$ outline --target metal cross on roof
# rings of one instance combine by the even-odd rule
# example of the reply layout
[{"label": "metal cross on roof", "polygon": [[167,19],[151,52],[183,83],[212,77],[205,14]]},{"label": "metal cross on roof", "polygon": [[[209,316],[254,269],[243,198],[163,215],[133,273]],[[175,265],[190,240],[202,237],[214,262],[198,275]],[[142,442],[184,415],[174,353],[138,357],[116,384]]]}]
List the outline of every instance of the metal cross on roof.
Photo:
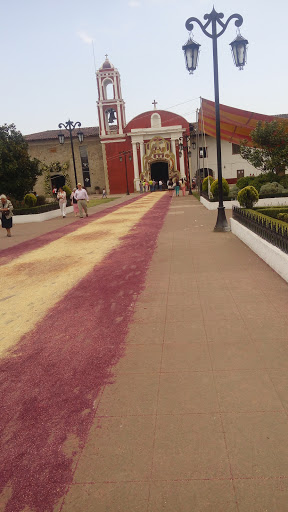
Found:
[{"label": "metal cross on roof", "polygon": [[152,103],[154,106],[154,110],[158,109],[156,107],[156,105],[159,103],[157,102],[156,102],[155,98],[154,101]]}]

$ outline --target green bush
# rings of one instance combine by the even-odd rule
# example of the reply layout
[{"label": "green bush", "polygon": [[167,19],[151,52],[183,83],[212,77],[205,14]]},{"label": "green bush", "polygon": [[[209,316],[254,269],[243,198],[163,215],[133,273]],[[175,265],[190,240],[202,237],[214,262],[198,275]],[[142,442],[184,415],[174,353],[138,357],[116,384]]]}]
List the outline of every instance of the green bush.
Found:
[{"label": "green bush", "polygon": [[282,193],[284,192],[284,188],[280,183],[276,182],[271,182],[273,183],[267,183],[261,186],[260,190],[260,194],[266,195],[269,194],[275,194]]},{"label": "green bush", "polygon": [[255,181],[255,177],[247,176],[244,177],[243,177],[238,180],[236,186],[237,184],[238,189],[240,189],[240,190],[247,186],[251,185],[251,181]]},{"label": "green bush", "polygon": [[211,176],[207,176],[203,181],[202,186],[202,190],[203,192],[207,192],[208,190],[208,179],[210,182],[210,187],[213,182],[214,182],[214,178]]},{"label": "green bush", "polygon": [[259,198],[259,196],[258,192],[256,188],[252,186],[248,186],[240,190],[238,194],[237,199],[240,204],[240,206],[247,208],[252,208],[254,204],[258,202]]},{"label": "green bush", "polygon": [[230,187],[229,196],[230,197],[233,199],[236,199],[239,191],[239,189],[237,185],[238,184],[235,184]]},{"label": "green bush", "polygon": [[28,194],[26,194],[24,198],[24,202],[26,206],[31,208],[32,207],[36,206],[37,202],[37,199],[35,195],[30,193]]},{"label": "green bush", "polygon": [[[261,187],[267,183],[277,182],[281,183],[284,187],[286,187],[285,176],[282,177],[275,174],[275,173],[271,171],[266,173],[262,173],[257,176],[246,176],[242,178],[240,178],[237,182],[237,186],[240,190],[247,186],[252,186],[257,189],[258,193],[260,191]],[[284,178],[284,183],[281,182],[281,178]],[[287,189],[288,187],[288,179],[287,181]]]},{"label": "green bush", "polygon": [[[211,185],[211,192],[214,198],[218,198],[219,197],[218,184],[218,178],[216,181],[215,179]],[[222,183],[223,197],[228,197],[229,193],[229,187],[228,182],[224,179],[222,179]]]},{"label": "green bush", "polygon": [[278,176],[279,180],[279,183],[286,189],[288,189],[288,175],[283,175],[285,176]]},{"label": "green bush", "polygon": [[288,213],[288,207],[268,207],[264,208],[257,208],[256,211],[262,214],[270,217],[276,219],[278,218],[279,213]]},{"label": "green bush", "polygon": [[41,195],[37,196],[37,206],[40,206],[45,204],[46,203],[46,199],[44,195]]},{"label": "green bush", "polygon": [[277,219],[278,218],[280,220],[285,222],[288,223],[288,212],[286,213],[278,213]]},{"label": "green bush", "polygon": [[65,185],[62,187],[65,192],[66,192],[66,196],[67,200],[70,199],[70,198],[72,191],[67,185]]}]

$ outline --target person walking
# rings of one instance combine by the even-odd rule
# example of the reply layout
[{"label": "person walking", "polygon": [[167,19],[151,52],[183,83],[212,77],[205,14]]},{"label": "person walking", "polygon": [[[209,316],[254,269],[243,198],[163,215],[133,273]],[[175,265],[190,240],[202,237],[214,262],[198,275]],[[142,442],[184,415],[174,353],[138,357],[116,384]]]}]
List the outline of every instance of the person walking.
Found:
[{"label": "person walking", "polygon": [[160,179],[159,182],[159,190],[162,191],[163,183]]},{"label": "person walking", "polygon": [[145,182],[145,192],[147,193],[149,189],[149,184],[147,180]]},{"label": "person walking", "polygon": [[153,191],[156,191],[156,187],[157,183],[153,178],[152,185],[153,183]]},{"label": "person walking", "polygon": [[141,180],[140,179],[140,184],[139,182],[140,188],[140,194],[144,193],[143,192],[143,184]]},{"label": "person walking", "polygon": [[172,180],[169,180],[167,183],[169,194],[170,197],[174,196],[173,195],[173,184]]},{"label": "person walking", "polygon": [[185,196],[186,190],[186,182],[184,178],[182,178],[181,183],[181,187],[182,195]]},{"label": "person walking", "polygon": [[70,198],[72,202],[74,214],[76,218],[77,217],[79,212],[79,209],[77,201],[75,197],[75,193],[77,189],[75,188],[74,188],[71,194]]},{"label": "person walking", "polygon": [[79,209],[79,217],[83,219],[83,209],[87,217],[88,217],[87,206],[87,201],[88,203],[89,199],[87,192],[82,186],[79,182],[77,185],[77,189],[75,193],[75,199],[77,200]]},{"label": "person walking", "polygon": [[154,191],[153,190],[153,180],[151,179],[149,180],[150,192]]},{"label": "person walking", "polygon": [[1,200],[0,207],[1,220],[2,228],[6,229],[8,238],[9,237],[11,237],[12,220],[13,212],[13,207],[12,203],[9,199],[8,200],[6,195],[2,194],[0,197]]},{"label": "person walking", "polygon": [[59,201],[59,205],[63,218],[67,217],[66,216],[66,208],[67,202],[66,193],[61,186],[60,186],[57,194],[57,198]]},{"label": "person walking", "polygon": [[175,188],[176,193],[176,197],[178,196],[179,198],[180,184],[178,179],[176,179]]},{"label": "person walking", "polygon": [[102,199],[105,198],[107,198],[107,195],[106,190],[107,189],[103,188],[102,193]]}]

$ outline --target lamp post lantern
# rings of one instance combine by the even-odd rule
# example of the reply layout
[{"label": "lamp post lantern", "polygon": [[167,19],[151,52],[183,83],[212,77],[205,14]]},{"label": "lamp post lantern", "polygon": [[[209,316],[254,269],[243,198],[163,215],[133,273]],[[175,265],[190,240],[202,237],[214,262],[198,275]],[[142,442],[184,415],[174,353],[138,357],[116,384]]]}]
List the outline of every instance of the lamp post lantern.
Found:
[{"label": "lamp post lantern", "polygon": [[[223,13],[219,13],[213,8],[210,14],[205,14],[203,19],[207,22],[203,25],[201,21],[194,17],[189,18],[185,24],[187,30],[191,33],[194,27],[193,23],[196,22],[200,27],[203,33],[212,40],[213,46],[214,87],[215,99],[216,134],[217,156],[218,185],[219,197],[219,201],[217,221],[214,230],[217,231],[229,231],[229,226],[226,218],[223,200],[222,177],[221,137],[220,130],[219,84],[218,71],[218,55],[217,40],[226,30],[231,20],[235,19],[235,25],[239,28],[243,22],[242,16],[238,14],[232,14],[225,23],[221,20],[225,17]],[[238,34],[235,40],[231,44],[231,48],[235,64],[241,71],[246,62],[247,45],[248,41],[239,34]],[[184,51],[187,68],[190,74],[196,69],[198,61],[199,45],[190,38],[186,44],[182,48]],[[212,24],[211,34],[207,29]],[[217,33],[217,27],[220,27],[219,31]]]},{"label": "lamp post lantern", "polygon": [[126,157],[128,156],[130,162],[132,159],[131,152],[129,151],[124,151],[119,153],[119,158],[120,162],[122,162],[124,156],[125,166],[126,184],[126,195],[130,195],[129,188],[128,180],[127,167],[127,162]]},{"label": "lamp post lantern", "polygon": [[[74,122],[69,120],[65,123],[60,123],[58,126],[59,129],[65,128],[69,132],[71,147],[73,163],[74,170],[75,182],[76,188],[77,186],[77,177],[75,159],[74,153],[73,138],[72,134],[73,130],[77,127],[80,128],[82,123],[78,122],[72,123]],[[59,144],[63,145],[65,141],[65,136],[62,132],[58,134]],[[84,139],[84,135],[82,131],[78,131],[77,134],[79,142],[80,143],[82,143]]]}]

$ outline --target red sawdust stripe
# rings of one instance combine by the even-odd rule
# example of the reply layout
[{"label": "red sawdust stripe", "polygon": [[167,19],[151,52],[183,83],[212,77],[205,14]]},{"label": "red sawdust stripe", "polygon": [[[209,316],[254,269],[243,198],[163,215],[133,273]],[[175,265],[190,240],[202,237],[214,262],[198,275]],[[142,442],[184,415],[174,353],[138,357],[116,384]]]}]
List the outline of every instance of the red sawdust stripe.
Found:
[{"label": "red sawdust stripe", "polygon": [[[42,247],[84,226],[83,225],[96,220],[96,219],[101,218],[115,211],[128,204],[143,198],[143,195],[129,199],[117,205],[108,208],[102,211],[91,214],[89,212],[89,217],[74,222],[66,226],[61,227],[27,241],[20,243],[17,245],[0,251],[0,266],[8,263],[25,253],[29,252]],[[19,227],[21,230],[21,225],[20,223]]]},{"label": "red sawdust stripe", "polygon": [[113,251],[73,289],[73,282],[69,294],[54,307],[32,332],[23,337],[10,357],[0,362],[0,383],[2,412],[0,418],[0,427],[2,431],[2,441],[0,463],[0,490],[10,491],[11,495],[4,512],[20,512],[26,507],[34,512],[52,512],[55,504],[64,494],[73,477],[73,467],[80,449],[84,446],[87,435],[93,421],[93,405],[102,387],[112,381],[112,369],[124,352],[124,344],[135,302],[144,285],[146,272],[156,246],[157,239],[170,203],[170,196],[164,195],[123,240],[121,246]]}]

